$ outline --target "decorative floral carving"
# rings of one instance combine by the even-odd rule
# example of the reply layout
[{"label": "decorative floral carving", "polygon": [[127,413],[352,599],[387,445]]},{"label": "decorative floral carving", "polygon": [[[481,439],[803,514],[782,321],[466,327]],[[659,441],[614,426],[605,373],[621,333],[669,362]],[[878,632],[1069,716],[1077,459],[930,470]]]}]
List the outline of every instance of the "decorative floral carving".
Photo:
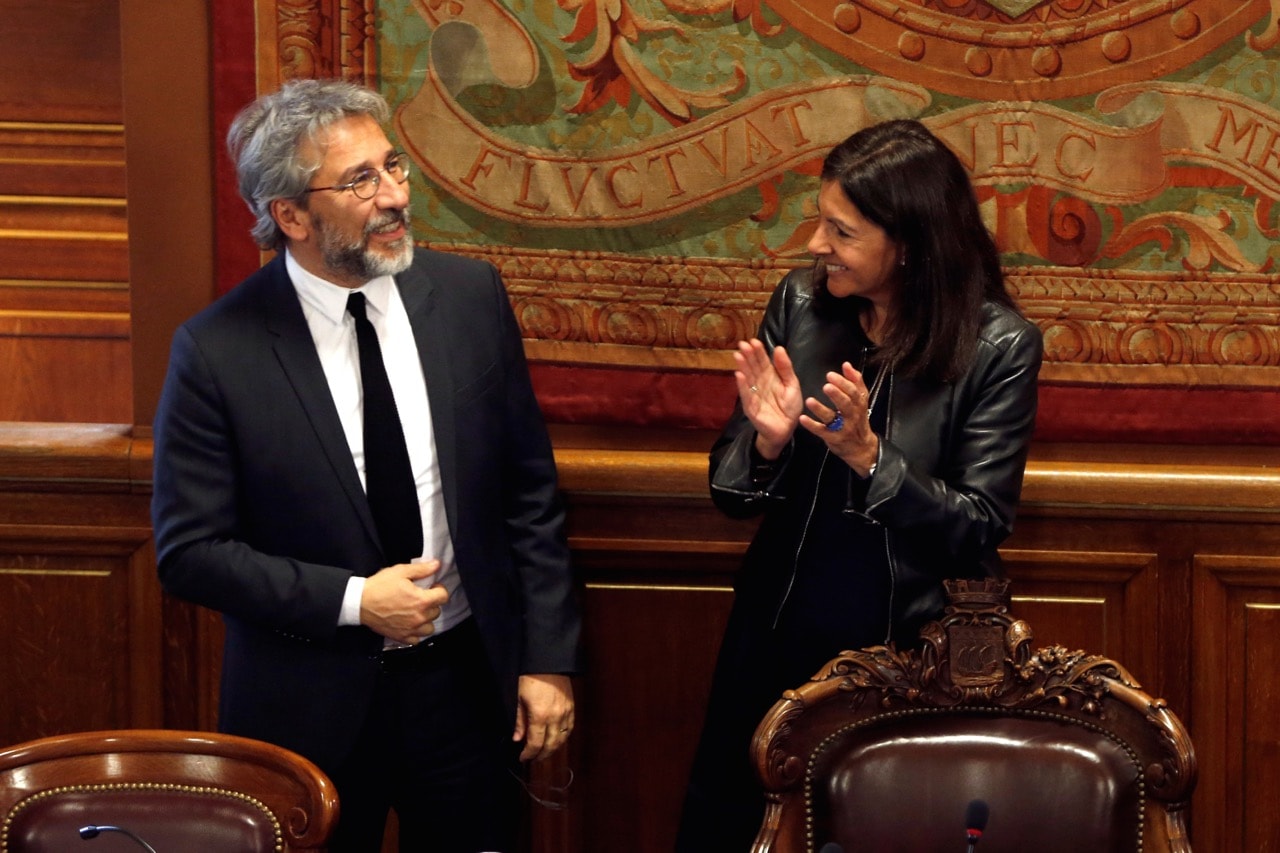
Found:
[{"label": "decorative floral carving", "polygon": [[[873,694],[881,710],[918,707],[927,694],[928,707],[995,705],[1005,708],[1073,708],[1096,716],[1100,711],[1099,701],[1107,694],[1107,678],[1136,689],[1141,686],[1115,661],[1057,646],[1030,651],[1031,629],[1026,623],[1007,616],[1007,604],[984,602],[958,605],[955,592],[945,618],[922,629],[923,649],[919,652],[899,652],[888,646],[840,654],[818,673],[813,680],[843,679],[842,689],[854,693],[851,702],[857,706]],[[996,667],[975,665],[972,658],[980,658],[984,665],[995,661]]]},{"label": "decorative floral carving", "polygon": [[1149,808],[1160,807],[1162,829],[1173,837],[1185,838],[1184,813],[1197,777],[1194,751],[1186,729],[1162,701],[1145,693],[1131,674],[1114,660],[1057,646],[1031,650],[1031,627],[1009,613],[1008,582],[991,580],[947,581],[947,606],[942,618],[923,627],[921,650],[901,651],[889,646],[842,652],[808,682],[784,693],[762,722],[753,741],[753,754],[766,791],[767,815],[760,838],[767,842],[781,833],[793,838],[801,831],[814,844],[811,804],[824,768],[839,762],[844,746],[856,752],[885,728],[892,738],[895,724],[908,720],[913,738],[929,728],[930,719],[945,717],[944,733],[968,720],[980,729],[986,716],[1015,717],[1031,721],[1080,726],[1122,746],[1141,771]]}]

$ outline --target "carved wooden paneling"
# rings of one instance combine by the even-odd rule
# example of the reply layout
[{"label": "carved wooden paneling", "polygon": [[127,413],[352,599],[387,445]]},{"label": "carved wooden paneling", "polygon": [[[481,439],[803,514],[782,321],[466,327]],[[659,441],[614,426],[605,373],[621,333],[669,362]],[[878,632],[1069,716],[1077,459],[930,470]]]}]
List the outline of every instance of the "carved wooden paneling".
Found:
[{"label": "carved wooden paneling", "polygon": [[259,35],[258,74],[264,88],[275,88],[282,80],[300,77],[344,77],[373,82],[377,77],[377,49],[373,38],[376,7],[374,0],[281,0],[271,9],[264,7],[258,19]]},{"label": "carved wooden paneling", "polygon": [[1276,703],[1280,693],[1280,556],[1239,556],[1203,555],[1194,561],[1194,667],[1199,682],[1194,697],[1195,740],[1203,771],[1192,811],[1198,850],[1280,851],[1280,821],[1275,814],[1275,792],[1280,785],[1280,730],[1276,721]]}]

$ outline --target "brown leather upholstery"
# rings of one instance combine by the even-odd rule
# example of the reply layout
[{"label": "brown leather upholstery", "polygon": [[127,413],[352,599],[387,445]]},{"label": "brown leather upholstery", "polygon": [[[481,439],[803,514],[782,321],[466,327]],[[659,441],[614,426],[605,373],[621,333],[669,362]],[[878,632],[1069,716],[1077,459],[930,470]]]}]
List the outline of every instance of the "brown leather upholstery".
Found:
[{"label": "brown leather upholstery", "polygon": [[0,853],[63,853],[83,847],[85,853],[134,853],[145,848],[123,833],[107,830],[85,841],[78,831],[88,825],[121,826],[161,853],[198,850],[202,853],[255,853],[259,851],[322,851],[338,817],[337,794],[331,782],[315,765],[292,752],[258,741],[221,734],[159,730],[126,730],[65,735],[19,744],[0,753]]},{"label": "brown leather upholstery", "polygon": [[797,853],[835,844],[843,851],[966,851],[966,815],[977,800],[990,814],[976,852],[1190,853],[1184,818],[1195,780],[1195,758],[1187,731],[1161,700],[1150,697],[1116,661],[1058,647],[1030,651],[1030,627],[1009,615],[1006,582],[951,582],[945,618],[922,629],[923,649],[901,653],[885,646],[841,653],[810,681],[783,695],[758,728],[752,748],[769,804],[754,853]]}]

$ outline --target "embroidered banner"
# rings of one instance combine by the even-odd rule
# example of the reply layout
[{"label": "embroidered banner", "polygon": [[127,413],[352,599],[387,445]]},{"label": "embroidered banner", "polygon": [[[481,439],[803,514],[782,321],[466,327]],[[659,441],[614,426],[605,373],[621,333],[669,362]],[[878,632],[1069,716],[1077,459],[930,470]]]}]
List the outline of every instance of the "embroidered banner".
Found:
[{"label": "embroidered banner", "polygon": [[[378,86],[395,106],[395,134],[420,168],[413,185],[415,232],[424,243],[488,258],[505,274],[535,368],[557,379],[538,388],[550,414],[568,419],[712,424],[727,412],[729,349],[753,331],[769,292],[786,270],[805,262],[820,158],[832,145],[871,121],[917,116],[949,143],[970,169],[1020,302],[1047,334],[1046,390],[1075,388],[1064,400],[1091,399],[1087,413],[1054,403],[1049,435],[1117,435],[1097,424],[1112,386],[1150,395],[1166,408],[1178,389],[1246,394],[1272,423],[1280,423],[1279,279],[1280,95],[1275,84],[1280,0],[866,0],[586,0],[346,0],[279,0],[257,3],[258,89],[298,75],[352,75]],[[1208,438],[1194,415],[1171,408],[1161,438],[1253,441],[1270,432],[1232,427]],[[694,401],[676,402],[675,388],[694,391]],[[1132,419],[1135,439],[1153,437]]]}]

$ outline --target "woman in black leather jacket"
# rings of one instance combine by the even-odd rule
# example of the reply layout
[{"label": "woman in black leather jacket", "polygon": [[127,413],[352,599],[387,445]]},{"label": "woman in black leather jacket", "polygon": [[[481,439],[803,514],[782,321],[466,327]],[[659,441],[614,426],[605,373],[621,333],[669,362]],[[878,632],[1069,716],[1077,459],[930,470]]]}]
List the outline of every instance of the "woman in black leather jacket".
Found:
[{"label": "woman in black leather jacket", "polygon": [[678,851],[747,850],[760,824],[764,801],[747,753],[754,728],[782,691],[801,683],[841,650],[892,642],[900,648],[916,644],[921,624],[942,614],[942,578],[998,575],[997,547],[1011,532],[1036,410],[1036,383],[1043,349],[1039,330],[1019,313],[1003,282],[997,249],[983,224],[967,174],[955,155],[917,121],[893,121],[863,129],[832,150],[824,162],[818,199],[820,221],[808,247],[817,259],[812,269],[787,274],[769,302],[757,339],[741,343],[735,356],[739,404],[711,454],[710,487],[716,505],[734,517],[765,515],[736,581],[734,609],[724,638],[677,844]]}]

